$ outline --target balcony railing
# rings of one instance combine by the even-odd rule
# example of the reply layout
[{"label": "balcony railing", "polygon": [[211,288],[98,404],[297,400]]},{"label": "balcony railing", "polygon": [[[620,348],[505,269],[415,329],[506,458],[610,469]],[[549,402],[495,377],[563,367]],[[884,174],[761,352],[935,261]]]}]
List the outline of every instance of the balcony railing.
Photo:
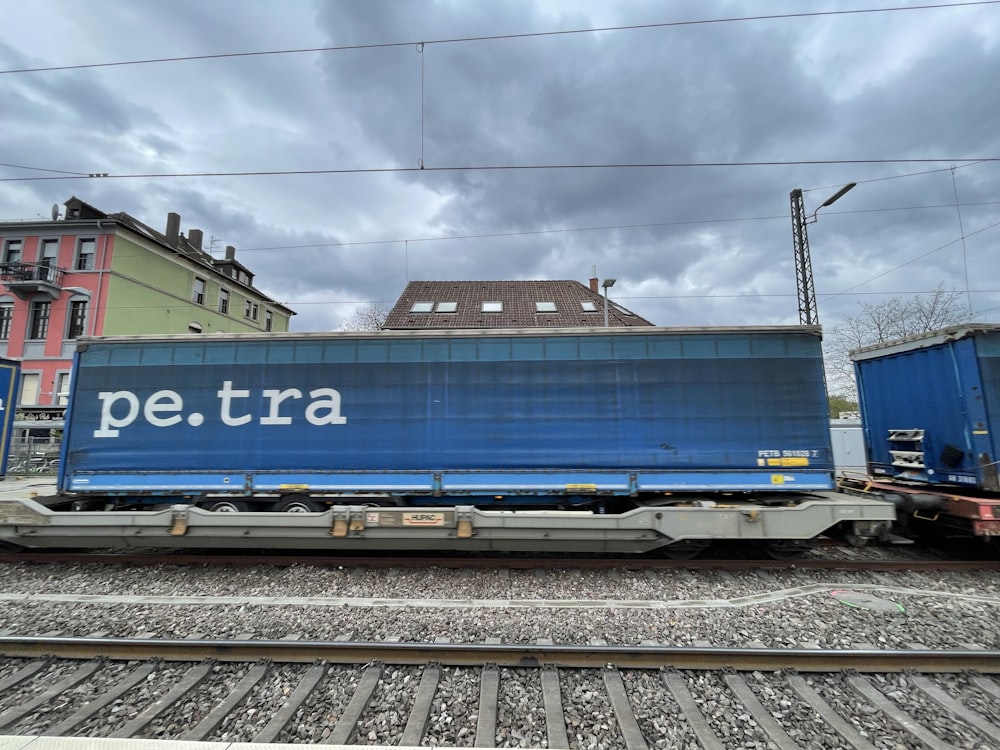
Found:
[{"label": "balcony railing", "polygon": [[63,283],[64,269],[42,263],[5,262],[0,264],[0,278],[11,292],[24,294],[35,292],[46,292],[57,295]]}]

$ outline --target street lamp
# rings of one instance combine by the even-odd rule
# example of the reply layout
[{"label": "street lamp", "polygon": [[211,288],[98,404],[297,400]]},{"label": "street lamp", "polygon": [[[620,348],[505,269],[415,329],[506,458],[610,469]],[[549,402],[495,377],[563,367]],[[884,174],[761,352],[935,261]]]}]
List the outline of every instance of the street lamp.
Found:
[{"label": "street lamp", "polygon": [[608,289],[614,286],[616,282],[616,278],[609,278],[602,281],[602,285],[604,292],[605,301],[604,302],[604,327],[608,327],[609,323],[608,314]]},{"label": "street lamp", "polygon": [[819,320],[812,271],[807,231],[807,223],[816,223],[818,211],[822,208],[830,206],[855,187],[857,183],[851,182],[844,186],[820,205],[810,217],[805,212],[803,193],[802,189],[794,189],[790,194],[793,231],[793,243],[800,324],[805,325],[819,325]]}]

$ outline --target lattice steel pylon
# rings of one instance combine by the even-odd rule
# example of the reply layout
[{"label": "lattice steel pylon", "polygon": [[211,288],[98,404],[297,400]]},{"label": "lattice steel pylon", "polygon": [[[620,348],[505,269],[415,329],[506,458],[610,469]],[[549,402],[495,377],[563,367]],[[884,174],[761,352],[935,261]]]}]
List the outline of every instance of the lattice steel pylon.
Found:
[{"label": "lattice steel pylon", "polygon": [[807,217],[805,211],[803,193],[802,189],[793,189],[790,194],[794,258],[798,302],[799,322],[804,325],[818,325],[819,321],[807,231]]}]

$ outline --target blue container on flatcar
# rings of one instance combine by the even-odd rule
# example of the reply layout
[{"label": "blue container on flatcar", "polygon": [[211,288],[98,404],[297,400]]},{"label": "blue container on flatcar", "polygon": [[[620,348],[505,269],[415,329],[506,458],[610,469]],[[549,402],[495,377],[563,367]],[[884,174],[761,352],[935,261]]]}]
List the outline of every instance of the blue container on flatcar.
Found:
[{"label": "blue container on flatcar", "polygon": [[19,388],[20,372],[20,361],[0,357],[0,479],[4,479],[6,475]]},{"label": "blue container on flatcar", "polygon": [[96,338],[82,340],[77,351],[59,484],[61,490],[76,493],[140,493],[193,497],[199,493],[264,494],[299,488],[312,494],[385,493],[408,501],[502,503],[524,496],[550,505],[590,493],[625,496],[681,491],[794,491],[831,489],[833,469],[819,328],[789,326],[681,329],[667,328],[428,331]]},{"label": "blue container on flatcar", "polygon": [[938,484],[960,485],[999,492],[997,463],[1000,445],[1000,324],[967,324],[852,351],[870,473]]}]

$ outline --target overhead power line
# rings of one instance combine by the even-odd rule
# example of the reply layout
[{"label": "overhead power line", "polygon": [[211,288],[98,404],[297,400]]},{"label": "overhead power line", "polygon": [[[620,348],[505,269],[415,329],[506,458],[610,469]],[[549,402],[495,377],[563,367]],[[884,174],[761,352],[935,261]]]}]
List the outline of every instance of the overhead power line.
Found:
[{"label": "overhead power line", "polygon": [[91,176],[89,174],[75,171],[70,171],[44,168],[20,165],[5,163],[0,163],[0,167],[4,167],[34,171],[46,172],[83,177]]},{"label": "overhead power line", "polygon": [[[781,220],[788,221],[788,214],[743,217],[730,217],[682,220],[619,225],[609,225],[497,232],[391,239],[324,242],[276,246],[246,247],[239,248],[241,253],[266,251],[398,244],[527,236],[634,229],[645,229],[680,226]],[[825,212],[824,216],[829,216],[937,209],[954,209],[955,203],[906,206],[834,211]],[[997,205],[1000,201],[963,202],[962,207]]]},{"label": "overhead power line", "polygon": [[980,0],[967,2],[930,4],[901,7],[875,8],[745,16],[591,28],[435,39],[290,49],[194,55],[121,61],[0,70],[0,74],[33,73],[165,63],[188,61],[254,57],[357,50],[378,49],[423,45],[449,44],[574,35],[603,32],[643,30],[743,22],[871,14],[964,7],[997,4],[1000,0]]},{"label": "overhead power line", "polygon": [[[869,283],[892,273],[906,266],[942,250],[960,243],[963,238],[957,238],[946,243],[918,255],[883,272],[879,273],[838,292],[825,295],[821,301],[826,301],[834,297],[843,296],[854,292],[854,290]],[[966,233],[964,237],[971,237],[995,228],[1000,227],[1000,222],[996,222],[972,232]]]},{"label": "overhead power line", "polygon": [[[925,175],[952,171],[957,169],[961,169],[977,165],[981,162],[971,161],[960,165],[953,165],[946,167],[875,178],[856,180],[856,184],[868,184]],[[842,187],[844,183],[838,183],[830,185],[808,188],[802,188],[804,193],[817,190],[829,190]]]},{"label": "overhead power line", "polygon": [[40,181],[86,179],[150,179],[185,178],[322,175],[339,174],[378,174],[432,172],[511,171],[591,169],[698,168],[764,167],[783,166],[873,164],[921,164],[983,162],[999,162],[1000,157],[973,157],[969,158],[887,159],[845,159],[721,162],[684,162],[535,164],[523,165],[422,166],[414,167],[359,168],[215,172],[151,173],[114,174],[102,172],[85,175],[81,173],[63,177],[26,177],[0,178],[0,182]]}]

